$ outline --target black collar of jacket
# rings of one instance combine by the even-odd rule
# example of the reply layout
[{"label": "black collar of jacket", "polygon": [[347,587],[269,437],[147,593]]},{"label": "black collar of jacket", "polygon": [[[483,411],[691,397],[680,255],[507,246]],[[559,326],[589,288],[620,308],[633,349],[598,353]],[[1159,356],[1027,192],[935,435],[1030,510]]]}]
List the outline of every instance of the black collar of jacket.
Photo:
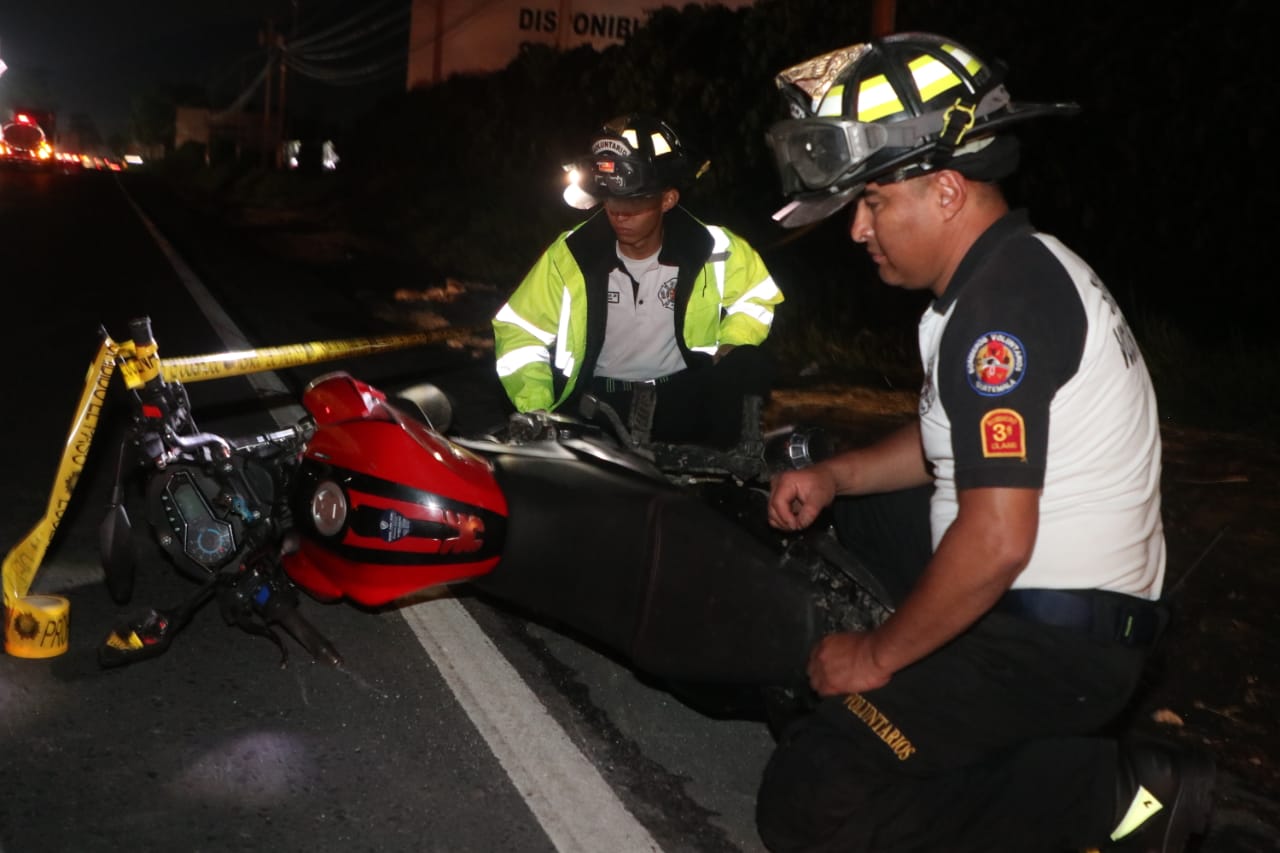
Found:
[{"label": "black collar of jacket", "polygon": [[[706,227],[681,206],[677,206],[664,215],[662,244],[659,257],[661,263],[680,268],[691,266],[702,267],[710,256],[713,245],[712,238]],[[566,239],[567,243],[585,276],[611,271],[616,265],[616,237],[602,208]]]},{"label": "black collar of jacket", "polygon": [[[617,264],[616,236],[604,211],[600,210],[567,238],[566,243],[582,272],[587,300],[587,340],[581,368],[574,395],[582,394],[589,385],[604,338],[607,319],[607,291],[609,274]],[[707,228],[682,207],[678,206],[664,214],[663,240],[658,261],[679,268],[673,317],[676,341],[689,368],[711,360],[709,356],[689,350],[681,334],[688,301],[699,275],[710,256],[714,243]],[[555,372],[556,395],[562,391],[563,377]]]}]

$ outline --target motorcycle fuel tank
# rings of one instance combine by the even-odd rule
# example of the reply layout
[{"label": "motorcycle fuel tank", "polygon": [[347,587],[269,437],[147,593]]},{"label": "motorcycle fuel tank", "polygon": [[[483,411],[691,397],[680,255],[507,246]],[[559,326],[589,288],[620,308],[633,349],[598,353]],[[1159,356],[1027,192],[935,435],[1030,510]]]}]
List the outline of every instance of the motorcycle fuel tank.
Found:
[{"label": "motorcycle fuel tank", "polygon": [[294,490],[293,519],[301,535],[298,550],[284,557],[285,570],[296,584],[320,599],[345,598],[370,606],[382,605],[415,591],[484,575],[495,567],[503,550],[508,508],[488,462],[388,404],[383,393],[341,372],[316,379],[304,394],[303,403],[319,427],[305,450]]}]

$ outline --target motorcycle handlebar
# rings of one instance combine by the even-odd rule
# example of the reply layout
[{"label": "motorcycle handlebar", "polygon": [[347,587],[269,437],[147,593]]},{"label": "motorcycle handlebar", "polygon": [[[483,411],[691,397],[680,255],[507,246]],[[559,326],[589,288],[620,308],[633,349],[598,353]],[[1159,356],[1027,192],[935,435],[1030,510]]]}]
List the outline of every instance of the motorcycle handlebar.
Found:
[{"label": "motorcycle handlebar", "polygon": [[150,345],[154,343],[151,321],[148,316],[144,316],[133,319],[129,321],[129,326],[131,338],[136,346],[141,346]]}]

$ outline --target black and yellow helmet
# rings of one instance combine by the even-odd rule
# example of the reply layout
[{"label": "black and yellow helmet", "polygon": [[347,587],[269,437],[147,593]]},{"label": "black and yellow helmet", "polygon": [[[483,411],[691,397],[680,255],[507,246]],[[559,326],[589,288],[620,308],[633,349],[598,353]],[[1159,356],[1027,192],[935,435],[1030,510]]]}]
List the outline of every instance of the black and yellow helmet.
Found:
[{"label": "black and yellow helmet", "polygon": [[998,180],[1015,171],[1018,157],[1017,139],[1000,132],[1012,124],[1039,116],[1075,114],[1079,106],[1068,103],[1014,104],[1004,86],[1001,71],[953,40],[929,33],[909,32],[833,51],[782,71],[776,79],[792,117],[772,126],[766,136],[776,160],[784,192],[792,202],[773,216],[785,227],[797,227],[825,218],[855,200],[867,182],[900,180],[943,167],[955,169],[979,180]]},{"label": "black and yellow helmet", "polygon": [[589,209],[605,198],[632,198],[655,194],[669,188],[682,189],[702,172],[670,126],[658,119],[644,114],[628,114],[608,120],[592,140],[589,155],[565,166],[569,184],[564,193],[565,201],[578,209]]}]

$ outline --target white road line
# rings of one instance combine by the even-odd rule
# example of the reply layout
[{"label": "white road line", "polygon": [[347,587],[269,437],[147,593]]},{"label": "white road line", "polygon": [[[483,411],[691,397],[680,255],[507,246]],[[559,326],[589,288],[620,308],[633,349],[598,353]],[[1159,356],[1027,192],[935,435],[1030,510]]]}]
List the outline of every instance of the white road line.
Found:
[{"label": "white road line", "polygon": [[[590,761],[580,752],[502,654],[457,601],[441,597],[407,607],[400,611],[461,705],[558,851],[565,853],[660,853],[661,847],[618,798]],[[251,349],[251,344],[204,285],[132,199],[125,195],[224,344],[231,350]],[[256,389],[288,393],[288,389],[274,373],[248,375]],[[293,422],[283,411],[272,412],[278,424]]]},{"label": "white road line", "polygon": [[[160,231],[122,187],[123,194],[177,274],[182,283],[227,349],[231,351],[245,351],[253,348],[247,338]],[[290,390],[275,373],[248,374],[244,377],[261,397],[288,395]],[[305,414],[301,405],[277,405],[269,410],[278,427],[294,423]]]},{"label": "white road line", "polygon": [[617,798],[593,765],[585,758],[485,634],[457,601],[442,597],[404,608],[401,612],[473,722],[556,847],[561,853],[633,853],[662,850],[655,840]]}]

